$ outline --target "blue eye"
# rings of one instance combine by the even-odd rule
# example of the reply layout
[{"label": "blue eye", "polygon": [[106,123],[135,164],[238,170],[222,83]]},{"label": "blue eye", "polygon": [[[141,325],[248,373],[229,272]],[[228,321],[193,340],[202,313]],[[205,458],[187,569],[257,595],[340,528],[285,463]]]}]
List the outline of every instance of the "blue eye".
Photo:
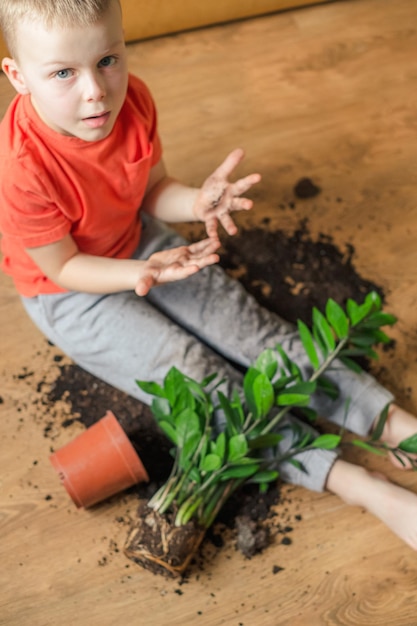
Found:
[{"label": "blue eye", "polygon": [[62,80],[64,80],[70,77],[72,74],[71,70],[67,69],[63,69],[56,72],[55,76],[59,79]]},{"label": "blue eye", "polygon": [[101,67],[109,67],[115,64],[116,62],[116,57],[114,56],[107,56],[100,60],[100,61],[98,65]]}]

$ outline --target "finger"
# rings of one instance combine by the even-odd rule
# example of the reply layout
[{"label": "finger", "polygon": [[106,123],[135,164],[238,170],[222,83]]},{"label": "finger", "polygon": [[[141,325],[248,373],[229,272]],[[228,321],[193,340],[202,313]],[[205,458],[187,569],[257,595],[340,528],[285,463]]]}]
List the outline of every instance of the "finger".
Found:
[{"label": "finger", "polygon": [[173,282],[187,278],[207,266],[218,262],[219,258],[218,255],[213,254],[203,258],[195,260],[185,265],[171,266],[162,272],[158,280],[157,284],[163,284],[169,282]]},{"label": "finger", "polygon": [[222,178],[228,178],[231,173],[242,160],[244,157],[244,151],[239,148],[232,151],[218,167],[213,174]]},{"label": "finger", "polygon": [[192,256],[194,258],[202,255],[206,255],[212,253],[220,247],[220,242],[217,236],[217,230],[216,233],[216,237],[208,238],[199,241],[189,245],[187,249]]},{"label": "finger", "polygon": [[214,240],[218,239],[218,221],[216,217],[212,217],[214,218],[210,218],[205,221],[206,231],[209,238]]},{"label": "finger", "polygon": [[197,266],[199,270],[205,267],[218,263],[220,259],[219,255],[212,253],[214,254],[207,255],[203,257],[196,259],[193,260],[193,264],[187,267],[193,267],[193,265]]},{"label": "finger", "polygon": [[233,198],[231,206],[230,211],[247,211],[253,208],[253,201],[247,198]]},{"label": "finger", "polygon": [[238,180],[231,185],[232,192],[234,196],[239,196],[247,191],[254,185],[260,182],[262,176],[258,173],[254,173]]},{"label": "finger", "polygon": [[139,279],[137,284],[135,288],[135,291],[136,295],[141,296],[145,296],[150,290],[154,285],[155,283],[152,277],[150,276],[146,276],[148,277],[143,277]]},{"label": "finger", "polygon": [[237,227],[233,220],[228,213],[224,213],[223,215],[219,216],[219,220],[222,226],[229,236],[230,235],[235,235],[238,231]]}]

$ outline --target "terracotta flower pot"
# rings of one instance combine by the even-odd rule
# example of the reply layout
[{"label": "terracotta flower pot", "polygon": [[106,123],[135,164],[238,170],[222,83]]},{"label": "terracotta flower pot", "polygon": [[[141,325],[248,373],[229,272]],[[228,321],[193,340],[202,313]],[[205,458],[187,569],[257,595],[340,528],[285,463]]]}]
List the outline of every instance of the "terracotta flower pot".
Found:
[{"label": "terracotta flower pot", "polygon": [[104,417],[50,456],[50,461],[60,477],[61,481],[77,507],[89,507],[137,483],[150,480],[140,459],[121,426],[112,412],[108,411]]}]

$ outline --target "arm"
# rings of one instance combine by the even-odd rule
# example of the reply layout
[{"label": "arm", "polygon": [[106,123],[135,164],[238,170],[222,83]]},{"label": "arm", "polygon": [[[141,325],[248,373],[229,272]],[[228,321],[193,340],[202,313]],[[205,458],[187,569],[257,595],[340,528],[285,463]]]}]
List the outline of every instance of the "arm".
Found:
[{"label": "arm", "polygon": [[43,246],[25,250],[38,266],[52,281],[68,290],[96,293],[112,293],[125,290],[134,290],[140,296],[146,295],[152,287],[183,279],[197,272],[202,268],[218,261],[218,255],[214,252],[219,246],[218,241],[206,239],[193,244],[155,253],[146,260],[115,259],[90,255],[80,252],[71,236],[68,235],[58,242]]},{"label": "arm", "polygon": [[244,154],[243,150],[237,149],[228,155],[224,161],[206,180],[200,189],[186,186],[168,176],[163,161],[159,162],[152,170],[142,206],[143,210],[163,221],[169,222],[188,221],[201,221],[205,223],[207,233],[209,237],[217,238],[217,227],[219,221],[230,236],[236,234],[237,228],[229,214],[234,211],[252,209],[253,203],[250,199],[239,197],[262,179],[259,174],[251,174],[233,183],[229,182],[228,178],[238,164],[242,161]]}]

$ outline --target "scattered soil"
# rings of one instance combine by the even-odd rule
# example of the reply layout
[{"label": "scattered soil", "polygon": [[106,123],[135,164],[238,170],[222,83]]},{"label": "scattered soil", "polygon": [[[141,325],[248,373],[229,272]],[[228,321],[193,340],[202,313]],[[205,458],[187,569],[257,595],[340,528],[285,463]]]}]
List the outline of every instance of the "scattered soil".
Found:
[{"label": "scattered soil", "polygon": [[[329,296],[343,305],[348,297],[361,301],[370,290],[375,290],[383,297],[383,291],[380,287],[358,275],[354,265],[354,247],[348,243],[342,251],[334,245],[331,237],[323,234],[314,241],[310,235],[307,221],[303,221],[291,235],[281,230],[269,231],[267,219],[261,227],[245,230],[224,242],[221,264],[227,272],[236,276],[261,304],[293,323],[299,318],[310,324],[313,305],[323,310]],[[62,423],[63,428],[77,419],[87,427],[102,417],[109,408],[114,412],[139,453],[150,476],[151,483],[134,487],[140,501],[149,497],[168,475],[172,462],[169,452],[170,444],[155,423],[149,408],[136,400],[102,382],[75,365],[59,365],[60,374],[46,394],[46,402],[53,404],[62,399],[69,404],[71,418]],[[220,513],[217,522],[206,535],[206,539],[219,548],[224,544],[223,537],[227,529],[232,529],[236,547],[248,558],[261,551],[281,533],[281,544],[290,545],[291,520],[276,522],[276,505],[280,500],[280,487],[278,483],[265,494],[260,494],[256,487],[246,486],[229,500]],[[294,188],[295,195],[300,198],[311,197],[321,192],[309,179],[301,179]],[[277,565],[274,574],[281,570]]]},{"label": "scattered soil", "polygon": [[[354,266],[354,247],[347,243],[344,250],[338,249],[328,235],[320,234],[317,240],[313,240],[309,233],[307,220],[303,220],[291,235],[281,230],[271,231],[261,227],[243,231],[224,242],[225,252],[222,256],[221,265],[232,274],[237,273],[240,280],[249,292],[253,294],[262,305],[295,324],[298,318],[310,325],[312,308],[316,306],[323,311],[330,296],[342,306],[349,297],[361,302],[369,291],[375,290],[383,297],[383,290],[376,284],[359,276]],[[268,220],[264,220],[264,226],[268,227]]]}]

